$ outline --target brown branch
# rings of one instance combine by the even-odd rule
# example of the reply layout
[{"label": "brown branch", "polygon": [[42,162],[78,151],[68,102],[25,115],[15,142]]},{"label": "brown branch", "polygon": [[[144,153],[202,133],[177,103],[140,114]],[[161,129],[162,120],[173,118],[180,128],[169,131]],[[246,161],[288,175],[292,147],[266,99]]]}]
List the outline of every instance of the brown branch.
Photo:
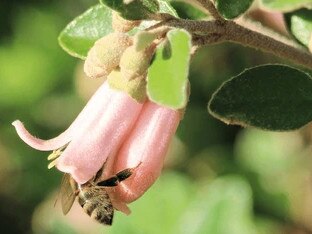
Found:
[{"label": "brown branch", "polygon": [[173,19],[175,20],[170,20],[166,22],[164,22],[164,25],[177,28],[182,28],[188,31],[192,34],[206,35],[212,33],[224,34],[225,33],[225,29],[223,25],[218,21],[214,20],[213,21],[193,20],[177,19]]},{"label": "brown branch", "polygon": [[226,36],[228,41],[230,41],[261,50],[289,60],[297,64],[302,65],[308,68],[312,69],[312,55],[308,51],[302,50],[286,44],[266,35],[251,30],[243,27],[239,25],[232,21],[228,21],[226,25],[226,31],[225,29]]},{"label": "brown branch", "polygon": [[[236,23],[232,21],[225,21],[221,22],[217,20],[209,21],[200,21],[180,19],[172,19],[165,22],[161,22],[153,27],[166,26],[171,27],[182,28],[190,32],[193,36],[195,35],[199,37],[202,36],[203,38],[209,36],[209,34],[215,34],[220,35],[227,41],[235,42],[244,46],[248,46],[257,49],[273,54],[282,58],[287,59],[299,65],[312,69],[312,56],[309,52],[304,50],[285,43],[269,36],[249,29],[241,26]],[[205,45],[205,40],[204,39],[202,45]],[[207,44],[211,43],[207,39]]]},{"label": "brown branch", "polygon": [[200,47],[206,45],[216,44],[225,41],[226,37],[225,39],[224,35],[214,33],[204,36],[200,36],[194,35],[192,39],[192,44],[195,46]]}]

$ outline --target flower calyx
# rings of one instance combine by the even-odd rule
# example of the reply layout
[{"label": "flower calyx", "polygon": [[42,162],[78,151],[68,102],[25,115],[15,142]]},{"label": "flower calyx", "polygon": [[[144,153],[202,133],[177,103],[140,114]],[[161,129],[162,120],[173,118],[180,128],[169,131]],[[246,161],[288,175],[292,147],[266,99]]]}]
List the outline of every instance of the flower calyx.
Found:
[{"label": "flower calyx", "polygon": [[95,42],[94,46],[89,50],[84,66],[84,70],[87,75],[92,78],[96,78],[105,77],[110,74],[110,72],[114,70],[119,64],[120,59],[123,53],[128,47],[132,45],[132,38],[126,34],[117,32],[111,33]]},{"label": "flower calyx", "polygon": [[118,12],[114,11],[113,10],[112,17],[112,27],[116,33],[117,32],[125,33],[130,31],[135,27],[139,25],[140,25],[141,21],[139,20],[127,20],[122,17]]},{"label": "flower calyx", "polygon": [[122,74],[126,79],[130,80],[140,76],[143,76],[147,74],[147,70],[150,65],[153,56],[155,51],[155,44],[152,44],[141,50],[137,51],[135,47],[136,46],[131,46],[126,49],[123,54],[120,61],[120,70]]},{"label": "flower calyx", "polygon": [[131,80],[127,79],[120,71],[121,70],[115,70],[108,76],[107,80],[110,87],[124,92],[126,93],[138,102],[143,103],[146,99],[147,95],[146,92],[146,76],[138,76],[135,78]]}]

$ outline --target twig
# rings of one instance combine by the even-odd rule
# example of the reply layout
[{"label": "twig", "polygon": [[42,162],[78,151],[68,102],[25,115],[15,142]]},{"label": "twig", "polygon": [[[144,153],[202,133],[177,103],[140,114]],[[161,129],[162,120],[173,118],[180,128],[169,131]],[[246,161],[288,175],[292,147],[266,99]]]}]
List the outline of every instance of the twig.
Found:
[{"label": "twig", "polygon": [[[221,24],[218,20],[208,21],[199,21],[180,19],[173,19],[165,22],[161,22],[158,26],[167,26],[172,27],[183,28],[190,32],[193,36],[194,35],[205,37],[210,34],[216,34],[220,35],[225,38],[225,40],[237,43],[267,52],[271,53],[275,55],[289,60],[295,63],[306,67],[312,69],[312,55],[307,51],[293,47],[269,36],[260,33],[241,26],[236,23],[232,21],[225,21]],[[207,43],[211,43],[208,40]],[[206,45],[203,42],[202,45]]]},{"label": "twig", "polygon": [[225,33],[226,31],[227,40],[241,44],[247,46],[262,50],[263,51],[271,53],[280,57],[285,58],[297,64],[299,64],[311,69],[312,69],[312,55],[307,51],[295,48],[291,46],[270,37],[243,27],[239,25],[232,21],[227,21]]},{"label": "twig", "polygon": [[212,33],[224,34],[225,30],[224,26],[219,23],[219,22],[215,20],[211,21],[191,20],[179,19],[173,19],[175,20],[170,20],[166,22],[164,22],[164,24],[171,27],[182,28],[190,32],[191,33],[202,35],[206,35]]},{"label": "twig", "polygon": [[201,47],[205,45],[208,45],[220,43],[224,41],[225,39],[224,35],[220,35],[220,34],[213,33],[205,36],[198,36],[194,35],[192,39],[192,46],[193,44],[192,50],[192,54],[195,54],[197,50]]},{"label": "twig", "polygon": [[215,7],[214,3],[210,0],[196,0],[199,4],[207,10],[211,15],[211,16],[217,20],[222,21],[224,21],[223,17],[221,16]]},{"label": "twig", "polygon": [[216,34],[217,33],[213,33],[205,36],[200,36],[194,35],[192,39],[192,42],[193,46],[200,47],[206,45],[216,44],[225,41],[225,39],[224,35]]}]

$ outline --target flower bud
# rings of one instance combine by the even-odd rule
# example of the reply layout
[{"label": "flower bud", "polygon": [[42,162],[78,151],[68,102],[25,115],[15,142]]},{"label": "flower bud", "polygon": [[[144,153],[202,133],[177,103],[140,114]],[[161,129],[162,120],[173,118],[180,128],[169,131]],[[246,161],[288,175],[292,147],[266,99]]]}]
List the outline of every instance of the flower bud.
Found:
[{"label": "flower bud", "polygon": [[123,76],[124,77],[129,80],[133,79],[137,77],[146,75],[148,67],[150,66],[150,63],[154,54],[155,49],[155,45],[153,44],[140,51],[136,51],[135,46],[131,46],[126,49],[123,54],[120,61],[120,66],[121,72]]},{"label": "flower bud", "polygon": [[132,20],[134,21],[127,20],[121,17],[118,12],[113,11],[112,16],[112,26],[114,30],[114,31],[123,33],[127,32],[131,30],[136,26],[138,26],[141,22],[142,21],[136,20]]},{"label": "flower bud", "polygon": [[128,35],[121,33],[112,33],[95,42],[94,46],[89,50],[84,66],[84,70],[87,75],[92,78],[105,77],[119,65],[120,59],[122,55],[126,48],[132,45],[132,39]]}]

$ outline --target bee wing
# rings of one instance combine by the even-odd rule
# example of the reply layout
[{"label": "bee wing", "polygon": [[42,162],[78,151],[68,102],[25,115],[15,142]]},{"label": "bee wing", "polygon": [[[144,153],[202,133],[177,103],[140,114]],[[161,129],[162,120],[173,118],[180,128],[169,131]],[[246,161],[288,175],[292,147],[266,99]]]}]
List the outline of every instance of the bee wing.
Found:
[{"label": "bee wing", "polygon": [[62,179],[60,192],[61,194],[61,202],[63,214],[66,215],[70,210],[75,200],[76,195],[73,187],[71,181],[72,180],[70,174],[65,173]]}]

